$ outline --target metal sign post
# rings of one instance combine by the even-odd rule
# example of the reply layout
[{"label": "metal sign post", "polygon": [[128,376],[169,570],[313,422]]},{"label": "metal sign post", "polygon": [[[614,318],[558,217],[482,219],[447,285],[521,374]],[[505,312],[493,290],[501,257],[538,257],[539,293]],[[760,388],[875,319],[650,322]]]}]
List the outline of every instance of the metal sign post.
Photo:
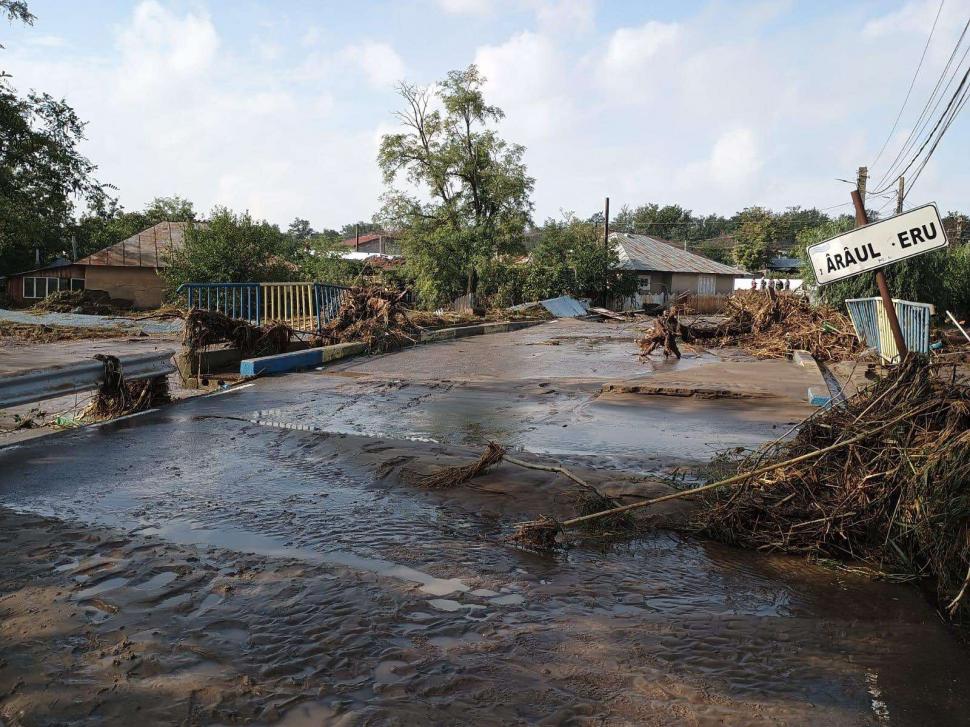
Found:
[{"label": "metal sign post", "polygon": [[[900,364],[908,357],[908,350],[900,326],[896,310],[889,291],[887,282],[882,268],[878,268],[875,273],[875,278],[893,337],[899,356]],[[853,190],[851,194],[855,210],[857,227],[863,227],[869,224],[868,218],[862,198],[858,190]]]}]

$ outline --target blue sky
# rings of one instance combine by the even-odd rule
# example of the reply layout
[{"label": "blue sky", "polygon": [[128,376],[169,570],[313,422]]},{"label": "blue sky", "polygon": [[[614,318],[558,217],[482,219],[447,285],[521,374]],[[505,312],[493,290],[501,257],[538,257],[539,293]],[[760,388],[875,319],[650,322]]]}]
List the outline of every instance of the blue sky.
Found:
[{"label": "blue sky", "polygon": [[[612,205],[677,202],[698,212],[729,213],[754,203],[780,209],[792,205],[827,207],[847,202],[849,186],[834,180],[853,176],[858,165],[871,164],[894,122],[939,5],[939,0],[824,2],[765,0],[753,2],[625,2],[614,0],[409,0],[397,2],[234,2],[211,0],[31,0],[37,23],[31,28],[0,26],[0,63],[21,90],[31,87],[64,96],[89,123],[85,151],[131,209],[158,195],[182,194],[203,210],[223,203],[285,225],[298,214],[320,228],[369,217],[379,208],[382,186],[375,160],[380,135],[394,129],[395,80],[431,83],[453,69],[477,62],[488,78],[487,97],[506,111],[501,133],[527,147],[526,161],[535,181],[536,220],[572,211],[588,216],[609,194]],[[907,200],[907,207],[936,200],[942,209],[970,209],[970,111],[954,124]],[[947,0],[913,95],[884,157],[873,165],[873,183],[885,172],[941,70],[970,12],[970,0]]]}]

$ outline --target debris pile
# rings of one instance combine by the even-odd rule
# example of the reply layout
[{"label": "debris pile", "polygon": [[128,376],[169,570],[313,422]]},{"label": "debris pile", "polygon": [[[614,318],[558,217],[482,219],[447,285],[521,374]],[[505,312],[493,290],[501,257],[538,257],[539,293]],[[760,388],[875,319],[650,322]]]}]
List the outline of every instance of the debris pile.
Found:
[{"label": "debris pile", "polygon": [[256,326],[247,321],[231,318],[220,312],[193,308],[185,317],[183,340],[183,346],[192,352],[203,350],[215,344],[228,343],[241,351],[243,355],[257,357],[277,354],[286,351],[294,332],[292,328],[282,323],[272,323],[262,327]]},{"label": "debris pile", "polygon": [[760,358],[783,358],[798,349],[807,350],[820,361],[837,361],[853,358],[866,349],[859,341],[847,316],[832,308],[824,306],[813,306],[805,297],[789,294],[778,294],[773,288],[762,291],[742,291],[730,296],[726,302],[726,320],[719,321],[701,320],[679,327],[683,340],[688,343],[701,339],[714,341],[719,346],[737,345]]},{"label": "debris pile", "polygon": [[92,327],[66,326],[0,321],[0,339],[7,338],[22,342],[45,343],[67,340],[116,338],[142,335],[137,329],[125,328],[118,326]]},{"label": "debris pile", "polygon": [[479,475],[484,473],[491,467],[500,463],[506,454],[506,450],[495,442],[489,442],[484,452],[476,462],[466,465],[443,468],[421,479],[418,484],[429,489],[443,489],[455,487],[468,481]]},{"label": "debris pile", "polygon": [[[956,377],[958,368],[938,362],[927,363],[914,357],[840,406],[823,411],[805,422],[793,438],[769,446],[741,461],[737,471],[760,471],[742,487],[712,489],[702,494],[703,507],[696,518],[695,528],[722,541],[767,551],[781,551],[864,563],[865,568],[885,578],[934,582],[939,599],[951,615],[967,611],[970,558],[970,387]],[[765,462],[780,465],[766,472],[759,465]],[[800,462],[783,464],[800,456]]]},{"label": "debris pile", "polygon": [[52,294],[37,302],[30,310],[45,313],[75,313],[97,315],[110,315],[129,310],[132,302],[112,299],[108,293],[100,290],[63,290]]},{"label": "debris pile", "polygon": [[336,316],[321,328],[321,336],[325,345],[353,342],[363,342],[370,353],[379,353],[399,349],[409,344],[418,343],[420,336],[420,329],[413,321],[403,303],[408,291],[391,290],[377,286],[359,286],[348,289]]},{"label": "debris pile", "polygon": [[676,306],[666,310],[654,320],[654,330],[647,332],[638,342],[641,352],[641,359],[650,355],[658,346],[662,346],[665,358],[674,355],[678,360],[682,356],[676,342],[676,336],[682,332],[676,312]]},{"label": "debris pile", "polygon": [[99,354],[94,357],[103,362],[105,369],[104,380],[88,407],[82,412],[80,419],[92,415],[98,418],[106,418],[122,416],[145,410],[159,404],[171,402],[167,379],[163,376],[151,379],[132,381],[125,380],[121,364],[116,356]]}]

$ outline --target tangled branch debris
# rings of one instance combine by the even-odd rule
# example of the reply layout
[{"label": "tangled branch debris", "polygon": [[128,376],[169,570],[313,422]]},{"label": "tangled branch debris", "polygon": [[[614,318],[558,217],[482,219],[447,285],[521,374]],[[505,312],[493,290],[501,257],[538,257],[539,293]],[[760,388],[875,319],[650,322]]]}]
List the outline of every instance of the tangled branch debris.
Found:
[{"label": "tangled branch debris", "polygon": [[779,551],[862,562],[878,574],[899,579],[925,579],[934,584],[940,601],[948,605],[951,616],[968,608],[964,598],[970,566],[970,387],[956,378],[956,368],[913,359],[839,406],[810,419],[792,439],[771,446],[740,463],[740,471],[757,461],[781,462],[805,453],[829,450],[810,461],[776,468],[753,479],[746,488],[735,490],[714,489],[703,494],[704,505],[695,523],[697,530],[727,542],[768,551]]},{"label": "tangled branch debris", "polygon": [[855,335],[851,322],[847,316],[830,307],[813,305],[800,295],[778,294],[773,288],[762,291],[740,291],[729,297],[726,302],[726,320],[717,322],[703,320],[679,327],[684,342],[690,343],[703,338],[720,346],[736,345],[743,348],[759,358],[783,358],[796,349],[808,350],[820,361],[838,361],[852,358],[866,350]]},{"label": "tangled branch debris", "polygon": [[201,351],[217,343],[228,343],[237,348],[246,356],[264,356],[285,352],[294,333],[293,328],[281,323],[272,323],[262,327],[255,326],[244,320],[233,319],[220,312],[193,308],[186,316],[183,338],[183,345],[191,352]]},{"label": "tangled branch debris", "polygon": [[90,404],[81,415],[82,418],[92,415],[98,418],[117,417],[145,410],[159,404],[171,401],[166,377],[132,381],[125,381],[119,359],[115,356],[99,354],[94,357],[104,363],[105,373],[104,380]]},{"label": "tangled branch debris", "polygon": [[418,342],[421,330],[411,319],[403,303],[408,291],[394,291],[376,286],[359,286],[348,290],[336,316],[323,327],[321,334],[325,345],[352,342],[363,342],[371,353],[379,353],[398,349]]},{"label": "tangled branch debris", "polygon": [[662,346],[665,358],[674,355],[678,360],[682,356],[676,342],[676,335],[681,332],[675,306],[666,310],[654,320],[654,330],[645,334],[638,342],[641,352],[641,358],[651,355],[658,346]]},{"label": "tangled branch debris", "polygon": [[418,484],[423,487],[431,489],[443,489],[455,487],[466,482],[479,475],[484,473],[491,467],[501,462],[507,451],[495,442],[489,442],[485,450],[477,461],[468,465],[442,468],[436,472],[421,479]]}]

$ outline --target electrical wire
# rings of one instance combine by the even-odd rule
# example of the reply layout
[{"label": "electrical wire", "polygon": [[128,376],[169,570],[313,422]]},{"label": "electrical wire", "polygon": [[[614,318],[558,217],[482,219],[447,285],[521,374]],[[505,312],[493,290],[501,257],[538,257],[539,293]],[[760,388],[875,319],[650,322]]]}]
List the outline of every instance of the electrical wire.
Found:
[{"label": "electrical wire", "polygon": [[913,76],[902,105],[899,110],[888,135],[870,165],[870,167],[875,167],[884,152],[896,129],[903,113],[907,105],[918,77],[934,34],[945,0],[941,0],[929,34],[916,69]]},{"label": "electrical wire", "polygon": [[923,131],[929,123],[953,82],[959,74],[959,70],[970,51],[969,45],[954,68],[945,86],[942,85],[950,70],[970,27],[970,19],[968,19],[957,41],[924,106],[916,120],[910,133],[886,171],[874,185],[881,192],[890,187],[900,175],[897,170],[909,151],[917,144]]}]

